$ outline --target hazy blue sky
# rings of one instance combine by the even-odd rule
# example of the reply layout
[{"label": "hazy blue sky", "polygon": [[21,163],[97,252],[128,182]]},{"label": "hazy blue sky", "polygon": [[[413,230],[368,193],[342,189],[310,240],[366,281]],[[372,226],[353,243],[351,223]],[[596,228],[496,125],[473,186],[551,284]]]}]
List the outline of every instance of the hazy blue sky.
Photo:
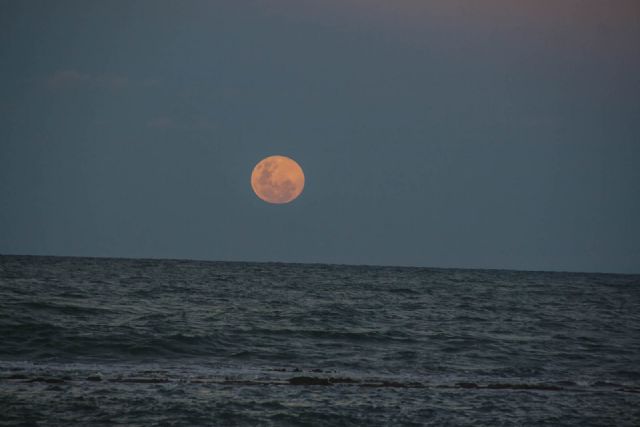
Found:
[{"label": "hazy blue sky", "polygon": [[[421,0],[37,1],[0,1],[0,253],[344,263],[625,272],[640,272],[640,1],[556,0],[425,1]],[[248,178],[255,163],[273,153],[297,159],[307,175],[305,193],[290,205],[268,205],[253,195]]]}]

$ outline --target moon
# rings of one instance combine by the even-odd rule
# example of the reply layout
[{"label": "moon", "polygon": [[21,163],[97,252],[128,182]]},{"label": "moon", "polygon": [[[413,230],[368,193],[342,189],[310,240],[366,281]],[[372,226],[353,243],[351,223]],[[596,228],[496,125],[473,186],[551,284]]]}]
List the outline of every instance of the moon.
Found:
[{"label": "moon", "polygon": [[278,155],[274,155],[265,158],[258,163],[254,168],[251,177],[251,185],[253,190],[258,197],[266,202],[274,204],[285,204],[290,202],[297,198],[303,191],[305,182],[305,177],[302,169],[297,162],[292,159],[285,156]]}]

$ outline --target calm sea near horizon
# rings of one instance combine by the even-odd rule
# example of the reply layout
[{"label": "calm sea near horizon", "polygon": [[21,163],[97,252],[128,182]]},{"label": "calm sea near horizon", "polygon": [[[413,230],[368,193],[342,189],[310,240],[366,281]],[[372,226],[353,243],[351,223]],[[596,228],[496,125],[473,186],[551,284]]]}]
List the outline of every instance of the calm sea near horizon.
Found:
[{"label": "calm sea near horizon", "polygon": [[467,425],[640,426],[640,275],[628,275],[295,264],[14,256],[0,256],[0,425],[8,425],[366,425]]}]

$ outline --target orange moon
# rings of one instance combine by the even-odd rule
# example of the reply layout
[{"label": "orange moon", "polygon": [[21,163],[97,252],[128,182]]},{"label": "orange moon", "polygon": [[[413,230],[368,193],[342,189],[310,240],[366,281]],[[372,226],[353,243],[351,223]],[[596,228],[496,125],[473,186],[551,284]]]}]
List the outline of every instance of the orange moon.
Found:
[{"label": "orange moon", "polygon": [[305,177],[302,169],[297,162],[287,157],[278,155],[274,155],[261,160],[254,168],[251,177],[251,185],[256,195],[261,199],[266,202],[274,204],[283,204],[291,202],[295,199],[302,193],[305,182]]}]

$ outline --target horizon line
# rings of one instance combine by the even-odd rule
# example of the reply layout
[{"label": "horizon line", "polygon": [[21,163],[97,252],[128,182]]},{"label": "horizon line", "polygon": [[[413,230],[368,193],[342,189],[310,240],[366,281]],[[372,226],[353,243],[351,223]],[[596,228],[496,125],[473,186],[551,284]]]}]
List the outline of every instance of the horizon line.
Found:
[{"label": "horizon line", "polygon": [[39,254],[0,253],[0,257],[30,257],[53,258],[76,258],[112,260],[167,261],[188,261],[218,263],[259,264],[282,264],[354,267],[393,268],[416,269],[443,270],[489,271],[533,273],[581,274],[639,276],[640,272],[636,273],[605,272],[597,271],[548,270],[525,269],[521,270],[510,268],[470,267],[449,267],[402,265],[380,264],[366,264],[368,263],[356,264],[323,262],[277,261],[258,261],[236,260],[218,260],[199,258],[185,258],[159,257],[148,256],[142,257],[110,256],[88,255],[61,255]]}]

